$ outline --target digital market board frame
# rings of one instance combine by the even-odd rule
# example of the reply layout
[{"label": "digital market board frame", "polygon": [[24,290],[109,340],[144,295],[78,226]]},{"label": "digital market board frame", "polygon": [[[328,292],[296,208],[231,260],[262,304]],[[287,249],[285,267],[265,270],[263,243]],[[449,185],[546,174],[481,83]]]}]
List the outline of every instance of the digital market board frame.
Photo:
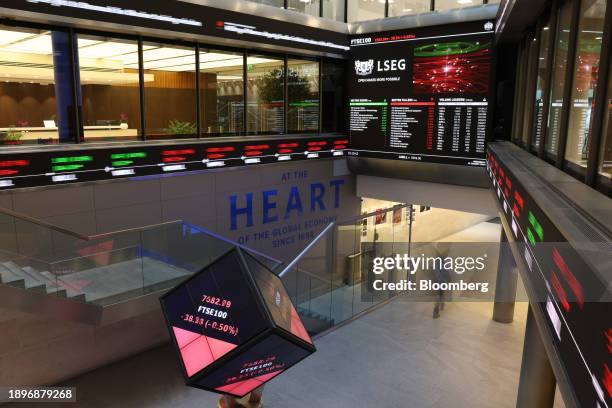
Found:
[{"label": "digital market board frame", "polygon": [[162,142],[130,143],[85,144],[70,146],[45,146],[38,149],[25,148],[5,149],[0,155],[0,190],[51,185],[59,185],[102,180],[173,174],[229,167],[245,166],[343,156],[348,145],[348,137],[320,135],[322,136],[294,136],[259,138],[252,137],[246,138],[236,137],[207,140],[182,141],[172,140]]},{"label": "digital market board frame", "polygon": [[477,166],[485,167],[485,144],[491,137],[494,93],[494,21],[484,20],[472,22],[415,28],[406,30],[352,36],[350,40],[350,57],[348,77],[350,156]]},{"label": "digital market board frame", "polygon": [[[579,407],[612,407],[612,316],[610,312],[611,298],[609,280],[597,273],[573,247],[519,180],[491,148],[487,152],[487,172],[502,215],[508,227],[506,233],[516,245],[518,259],[525,264],[526,274],[522,276],[533,308],[538,307],[545,322],[545,327],[561,366],[566,383],[571,385],[573,397]],[[592,243],[589,250],[597,251],[597,243]]]}]

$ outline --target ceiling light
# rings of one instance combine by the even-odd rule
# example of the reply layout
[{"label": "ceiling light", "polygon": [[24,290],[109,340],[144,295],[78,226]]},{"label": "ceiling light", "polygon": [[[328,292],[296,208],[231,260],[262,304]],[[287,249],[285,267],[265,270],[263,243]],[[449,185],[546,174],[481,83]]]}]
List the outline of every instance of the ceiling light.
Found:
[{"label": "ceiling light", "polygon": [[474,1],[470,0],[457,0],[457,3],[460,4],[470,4]]},{"label": "ceiling light", "polygon": [[47,34],[35,35],[30,34],[27,39],[23,39],[4,46],[3,50],[14,52],[25,53],[37,54],[52,55],[52,49],[51,36]]},{"label": "ceiling light", "polygon": [[14,42],[21,41],[29,37],[32,37],[36,33],[27,32],[23,32],[7,30],[0,30],[0,46],[4,46],[10,44]]}]

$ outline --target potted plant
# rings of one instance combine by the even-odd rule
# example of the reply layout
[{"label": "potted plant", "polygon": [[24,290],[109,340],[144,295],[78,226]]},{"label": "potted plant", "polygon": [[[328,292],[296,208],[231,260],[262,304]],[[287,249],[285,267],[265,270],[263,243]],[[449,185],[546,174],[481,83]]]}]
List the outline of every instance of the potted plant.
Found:
[{"label": "potted plant", "polygon": [[171,135],[189,135],[197,133],[197,129],[196,124],[185,121],[185,122],[177,120],[170,120],[167,128],[164,129],[164,132]]},{"label": "potted plant", "polygon": [[119,116],[120,128],[123,129],[123,130],[128,129],[128,115],[125,113],[121,113]]},{"label": "potted plant", "polygon": [[3,139],[4,143],[7,144],[21,144],[20,140],[23,136],[23,132],[17,130],[15,126],[16,125],[10,125],[7,130]]}]

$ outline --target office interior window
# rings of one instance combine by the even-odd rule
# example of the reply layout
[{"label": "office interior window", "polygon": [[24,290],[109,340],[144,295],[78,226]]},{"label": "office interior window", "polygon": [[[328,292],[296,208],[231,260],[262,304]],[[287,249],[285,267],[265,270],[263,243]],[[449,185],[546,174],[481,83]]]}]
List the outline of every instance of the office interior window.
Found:
[{"label": "office interior window", "polygon": [[[26,143],[59,143],[58,118],[56,107],[55,75],[61,75],[54,65],[52,32],[48,31],[10,27],[0,25],[0,145],[18,145]],[[58,54],[63,53],[58,49]]]},{"label": "office interior window", "polygon": [[604,18],[606,10],[606,0],[583,0],[581,3],[579,24],[571,94],[567,139],[565,153],[565,159],[579,166],[586,169],[593,117],[592,119],[598,74],[604,24]]},{"label": "office interior window", "polygon": [[[150,139],[191,138],[196,137],[197,130],[196,121],[196,67],[195,48],[157,43],[144,42],[143,47],[143,58],[145,81],[145,117],[146,137]],[[128,66],[134,68],[138,68],[138,61]]]},{"label": "office interior window", "polygon": [[[140,96],[138,58],[138,45],[135,41],[103,37],[78,35],[78,48],[82,102],[82,110],[85,141],[89,142],[107,140],[124,140],[137,139],[141,133],[140,124]],[[152,76],[148,74],[144,81],[150,80]]]},{"label": "office interior window", "polygon": [[317,61],[293,59],[289,59],[287,65],[287,95],[288,93],[287,129],[289,133],[313,132],[317,132],[319,127],[319,64]]},{"label": "office interior window", "polygon": [[461,8],[465,7],[469,7],[483,4],[483,0],[435,0],[434,5],[436,11]]},{"label": "office interior window", "polygon": [[531,130],[531,120],[533,112],[533,106],[532,102],[534,97],[535,88],[533,85],[536,73],[535,69],[537,63],[539,42],[536,33],[527,37],[525,50],[527,54],[525,81],[523,85],[525,89],[524,94],[524,98],[522,102],[523,107],[523,114],[521,118],[522,123],[521,134],[522,145],[526,147],[528,142],[529,134]]},{"label": "office interior window", "polygon": [[368,0],[347,0],[348,8],[348,22],[355,22],[375,19],[384,18],[385,14],[385,1],[374,0],[376,1]]},{"label": "office interior window", "polygon": [[244,131],[244,103],[243,54],[223,51],[200,49],[200,86],[201,130],[203,136],[225,134],[237,134]]},{"label": "office interior window", "polygon": [[284,8],[284,0],[248,0],[255,3],[263,4],[276,7]]},{"label": "office interior window", "polygon": [[561,115],[563,104],[563,95],[566,78],[566,73],[568,49],[572,27],[571,28],[572,6],[573,2],[567,1],[559,10],[556,28],[556,37],[554,48],[554,54],[551,85],[548,116],[547,121],[547,134],[545,142],[545,151],[556,158],[557,148],[561,123]]},{"label": "office interior window", "polygon": [[531,145],[533,149],[538,149],[541,142],[543,126],[543,113],[545,89],[544,89],[547,70],[549,65],[548,56],[550,45],[550,16],[540,29],[539,44],[536,78],[535,100],[533,106],[534,111],[533,115],[532,136]]},{"label": "office interior window", "polygon": [[513,142],[519,144],[521,140],[522,121],[524,105],[523,103],[526,86],[525,75],[527,64],[527,48],[525,45],[526,41],[524,39],[519,45],[517,70],[515,80],[515,95],[513,115],[512,136]]},{"label": "office interior window", "polygon": [[344,22],[345,16],[345,4],[344,0],[323,0],[323,17],[334,20]]},{"label": "office interior window", "polygon": [[247,60],[247,133],[252,134],[280,134],[284,132],[284,59],[257,55],[248,55]]},{"label": "office interior window", "polygon": [[602,130],[600,150],[599,165],[598,169],[600,174],[608,179],[608,184],[610,184],[612,180],[612,65],[611,63],[608,79],[607,89],[604,121],[602,125]]},{"label": "office interior window", "polygon": [[345,122],[346,113],[345,112],[345,105],[346,101],[344,93],[344,85],[345,71],[343,63],[322,62],[321,66],[322,72],[322,119],[322,132],[341,132],[346,129]]},{"label": "office interior window", "polygon": [[430,11],[431,8],[431,4],[430,0],[396,0],[394,1],[389,1],[388,12],[389,17],[415,14]]},{"label": "office interior window", "polygon": [[287,0],[287,9],[304,13],[309,15],[318,17],[320,14],[320,0]]}]

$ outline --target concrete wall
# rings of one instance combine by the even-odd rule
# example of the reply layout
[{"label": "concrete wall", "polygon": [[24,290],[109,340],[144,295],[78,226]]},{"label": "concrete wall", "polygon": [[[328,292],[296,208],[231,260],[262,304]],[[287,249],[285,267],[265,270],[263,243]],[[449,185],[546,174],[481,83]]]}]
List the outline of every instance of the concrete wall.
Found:
[{"label": "concrete wall", "polygon": [[[350,175],[341,161],[321,160],[315,161],[242,168],[166,177],[59,186],[51,188],[9,191],[0,194],[0,205],[85,234],[92,234],[180,219],[208,228],[224,236],[244,241],[246,245],[289,261],[325,226],[328,220],[356,215],[360,210],[360,200],[355,194],[354,176]],[[95,327],[55,320],[0,308],[0,385],[20,385],[52,384],[163,343],[169,338],[159,311],[136,317],[103,327]],[[245,207],[248,195],[252,195],[253,225],[246,227],[247,217],[238,215],[236,229],[232,229],[230,196],[235,196],[238,208]],[[15,231],[10,219],[0,217],[0,248],[15,249]],[[315,210],[311,211],[311,190],[313,184],[325,186],[325,195],[321,198],[325,210],[316,202]],[[263,191],[273,191],[268,197],[268,218],[276,221],[264,222]],[[22,244],[36,240],[37,233],[18,233]],[[298,232],[282,232],[285,226],[297,226]],[[334,181],[339,186],[337,202],[334,187],[329,184]],[[301,200],[302,212],[295,209],[297,200]],[[287,213],[287,203],[291,196],[292,209]]]},{"label": "concrete wall", "polygon": [[[360,214],[359,200],[355,195],[354,177],[345,168],[327,160],[270,165],[158,177],[127,179],[118,181],[68,185],[37,189],[22,189],[0,193],[0,206],[53,223],[80,233],[90,235],[180,219],[205,228],[269,254],[291,260],[309,241],[311,236],[321,230],[334,217],[345,217]],[[14,228],[4,224],[11,220],[0,217],[0,248],[14,248]],[[236,209],[245,208],[252,196],[252,225],[248,226],[246,215],[237,215],[236,229],[232,229],[231,196],[236,196]],[[288,232],[276,231],[280,227],[301,225],[301,232],[309,234],[301,237]],[[321,184],[325,190],[321,201],[316,201],[313,212],[311,207],[313,183],[317,185],[315,193],[321,194]],[[268,191],[268,220],[264,219],[264,191]],[[19,236],[25,240],[38,239],[30,231]],[[299,200],[304,211],[295,208]],[[287,212],[288,202],[291,198],[291,209]],[[336,202],[336,187],[339,195]]]},{"label": "concrete wall", "polygon": [[152,312],[103,327],[96,327],[75,323],[60,321],[0,308],[0,383],[4,386],[35,385],[53,384],[164,343],[169,339],[161,311]]}]

